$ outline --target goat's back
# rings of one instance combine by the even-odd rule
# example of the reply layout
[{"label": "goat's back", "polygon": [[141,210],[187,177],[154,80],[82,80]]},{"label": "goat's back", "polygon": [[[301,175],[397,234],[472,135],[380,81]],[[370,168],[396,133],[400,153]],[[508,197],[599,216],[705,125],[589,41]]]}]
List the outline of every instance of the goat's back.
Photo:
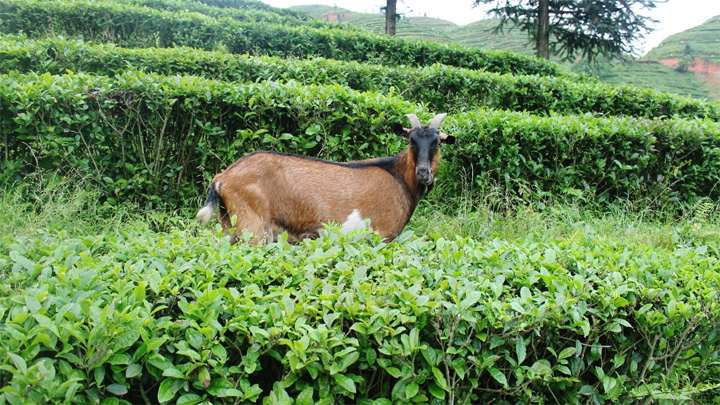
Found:
[{"label": "goat's back", "polygon": [[370,219],[370,226],[384,237],[394,237],[400,232],[411,216],[413,203],[406,186],[393,171],[395,158],[378,158],[346,163],[338,163],[299,156],[269,152],[255,152],[240,159],[213,179],[230,215],[242,215],[242,210],[250,209],[265,221],[273,223],[277,227],[297,233],[314,232],[320,227],[320,223],[334,222],[344,224],[351,220]]}]

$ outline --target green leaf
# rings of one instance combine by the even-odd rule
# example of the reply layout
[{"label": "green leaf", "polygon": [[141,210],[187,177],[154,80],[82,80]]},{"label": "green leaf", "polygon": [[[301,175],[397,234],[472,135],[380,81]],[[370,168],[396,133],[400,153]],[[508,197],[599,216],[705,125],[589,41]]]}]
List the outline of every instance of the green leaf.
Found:
[{"label": "green leaf", "polygon": [[162,375],[165,377],[170,377],[174,378],[183,379],[186,377],[185,374],[175,368],[171,367],[164,370]]},{"label": "green leaf", "polygon": [[192,405],[198,403],[202,401],[202,397],[199,395],[191,393],[188,393],[183,395],[179,397],[176,403],[178,405]]},{"label": "green leaf", "polygon": [[107,390],[113,394],[116,395],[123,395],[127,394],[128,390],[126,386],[122,384],[115,383],[108,386],[107,385]]},{"label": "green leaf", "polygon": [[340,374],[334,374],[333,377],[336,383],[343,387],[346,390],[351,393],[356,393],[356,389],[354,381],[350,378],[344,375]]},{"label": "green leaf", "polygon": [[518,363],[518,365],[522,364],[526,357],[526,347],[524,339],[522,337],[518,337],[518,339],[516,343],[516,352]]},{"label": "green leaf", "polygon": [[445,378],[445,377],[439,369],[435,367],[432,367],[432,372],[434,376],[436,384],[445,391],[450,392],[450,389]]},{"label": "green leaf", "polygon": [[17,354],[11,353],[8,352],[7,355],[13,362],[18,371],[19,371],[23,374],[27,374],[27,366],[25,360]]},{"label": "green leaf", "polygon": [[436,384],[435,383],[431,383],[428,385],[428,389],[431,395],[441,400],[445,398],[445,390],[444,390]]},{"label": "green leaf", "polygon": [[310,405],[314,404],[313,396],[314,392],[314,391],[313,387],[309,386],[304,389],[298,396],[296,400],[296,404],[299,405]]},{"label": "green leaf", "polygon": [[508,387],[507,379],[503,372],[496,368],[493,367],[488,370],[493,378],[504,387]]},{"label": "green leaf", "polygon": [[417,394],[419,390],[419,387],[417,383],[413,382],[412,382],[405,387],[405,395],[408,400],[414,398]]},{"label": "green leaf", "polygon": [[130,364],[126,370],[126,378],[133,378],[138,376],[141,375],[143,367],[139,364]]},{"label": "green leaf", "polygon": [[385,370],[392,376],[395,378],[400,378],[402,374],[400,370],[398,368],[394,367],[387,367]]},{"label": "green leaf", "polygon": [[158,402],[163,403],[168,402],[174,398],[176,391],[173,390],[173,383],[175,380],[167,378],[161,382],[158,392]]},{"label": "green leaf", "polygon": [[576,348],[574,347],[569,347],[562,350],[558,357],[559,360],[567,358],[575,354],[576,352]]}]

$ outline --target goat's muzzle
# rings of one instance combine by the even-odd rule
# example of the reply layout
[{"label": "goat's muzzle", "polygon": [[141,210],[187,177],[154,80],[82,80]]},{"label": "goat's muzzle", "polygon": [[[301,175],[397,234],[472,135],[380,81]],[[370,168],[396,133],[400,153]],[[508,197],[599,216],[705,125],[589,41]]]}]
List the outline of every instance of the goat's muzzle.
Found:
[{"label": "goat's muzzle", "polygon": [[418,166],[416,169],[416,177],[419,183],[424,184],[431,184],[433,181],[433,176],[432,172],[429,167]]}]

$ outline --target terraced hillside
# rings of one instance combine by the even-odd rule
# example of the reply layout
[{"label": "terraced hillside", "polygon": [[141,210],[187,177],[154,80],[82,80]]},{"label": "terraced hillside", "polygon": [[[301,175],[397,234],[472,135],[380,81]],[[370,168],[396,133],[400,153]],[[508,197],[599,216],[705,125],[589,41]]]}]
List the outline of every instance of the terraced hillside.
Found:
[{"label": "terraced hillside", "polygon": [[660,43],[661,44],[653,49],[644,57],[649,60],[663,61],[676,60],[688,56],[715,64],[720,66],[720,16],[716,16],[711,18],[702,24],[677,34],[671,35]]},{"label": "terraced hillside", "polygon": [[[504,403],[630,403],[672,400],[701,403],[718,393],[720,344],[720,248],[716,231],[705,231],[720,197],[720,104],[647,89],[609,85],[524,54],[418,39],[391,38],[270,8],[251,0],[0,0],[0,216],[24,232],[0,237],[0,403],[183,403],[295,403],[299,404]],[[439,112],[449,113],[439,129],[458,138],[453,145],[444,145],[435,183],[426,186],[422,209],[438,219],[467,203],[468,220],[462,235],[442,230],[419,235],[404,231],[392,242],[365,229],[342,235],[334,224],[312,229],[319,238],[289,245],[286,233],[266,246],[251,246],[246,234],[232,247],[221,232],[188,223],[206,196],[209,180],[242,156],[261,149],[339,162],[399,154],[413,145],[391,131],[414,113],[425,123]],[[491,195],[490,218],[496,224],[555,210],[563,203],[611,217],[622,211],[633,228],[642,216],[672,217],[691,207],[689,219],[650,247],[642,240],[598,236],[583,223],[556,238],[519,229],[511,242],[493,230],[477,232],[474,208]],[[63,202],[67,182],[84,193],[77,211],[98,213],[86,221],[43,210],[49,200]],[[390,166],[384,159],[363,162],[378,173],[421,189],[412,174],[394,177],[410,160]],[[22,222],[43,214],[65,222],[32,229]],[[140,214],[129,225],[125,213],[134,207]]]},{"label": "terraced hillside", "polygon": [[[604,82],[617,85],[624,84],[656,89],[702,99],[720,99],[720,67],[716,61],[720,54],[720,43],[718,38],[718,23],[720,16],[716,16],[703,24],[685,32],[671,36],[636,63],[634,57],[622,62],[603,63],[591,69],[582,64],[562,63],[569,69],[593,75]],[[440,19],[411,17],[401,19],[398,24],[397,36],[410,39],[419,38],[438,41],[452,42],[484,49],[509,50],[529,55],[534,55],[534,48],[525,34],[518,30],[506,30],[500,35],[492,34],[497,22],[491,19],[483,20],[462,26]],[[345,9],[317,6],[297,6],[290,8],[296,11],[305,12],[314,18],[335,22],[340,21],[367,29],[376,34],[384,33],[384,21],[382,16],[375,14],[356,13]],[[687,70],[691,73],[675,71],[676,62],[688,52],[692,53],[694,62]]]}]

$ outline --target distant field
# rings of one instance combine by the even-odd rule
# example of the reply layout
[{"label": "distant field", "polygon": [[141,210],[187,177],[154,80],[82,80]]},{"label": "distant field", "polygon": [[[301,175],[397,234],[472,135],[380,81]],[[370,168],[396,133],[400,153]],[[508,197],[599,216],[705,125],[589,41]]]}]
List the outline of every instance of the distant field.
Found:
[{"label": "distant field", "polygon": [[660,91],[674,93],[695,98],[706,99],[714,98],[707,87],[693,72],[678,72],[674,68],[655,62],[630,61],[625,63],[617,62],[611,65],[607,64],[602,65],[593,75],[599,78],[602,82],[613,85],[631,85],[639,87],[648,87]]}]

